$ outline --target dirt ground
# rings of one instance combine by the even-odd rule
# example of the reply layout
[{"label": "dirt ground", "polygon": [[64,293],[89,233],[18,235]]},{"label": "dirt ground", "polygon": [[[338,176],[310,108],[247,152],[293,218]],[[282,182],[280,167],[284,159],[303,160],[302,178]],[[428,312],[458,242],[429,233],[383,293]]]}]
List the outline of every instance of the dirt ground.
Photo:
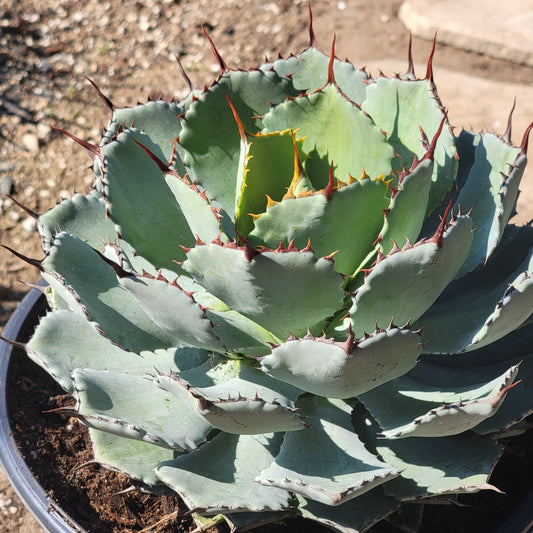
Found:
[{"label": "dirt ground", "polygon": [[[248,67],[260,64],[266,56],[271,59],[304,49],[308,43],[307,25],[308,16],[306,0],[251,1],[211,0],[78,1],[74,0],[0,0],[0,241],[30,257],[42,258],[35,221],[3,194],[8,193],[31,210],[42,213],[73,192],[86,192],[91,184],[90,159],[82,149],[50,127],[55,126],[66,129],[82,139],[98,143],[101,130],[109,118],[109,111],[84,76],[91,77],[117,107],[131,105],[149,98],[182,98],[188,91],[175,59],[179,57],[194,85],[201,87],[211,81],[219,69],[200,28],[205,26],[229,66]],[[408,33],[397,16],[400,0],[313,0],[314,26],[320,48],[328,51],[334,33],[337,37],[337,56],[350,59],[357,67],[378,59],[406,57]],[[501,79],[520,84],[533,84],[533,69],[512,64],[438,45],[434,67],[466,72],[485,79]],[[5,250],[0,249],[0,330],[28,288],[26,284],[38,281],[38,273]],[[0,530],[30,533],[39,530],[17,499],[4,477],[0,474]],[[430,49],[430,43],[414,39],[415,61],[425,61]],[[501,109],[503,119],[510,103]]]}]

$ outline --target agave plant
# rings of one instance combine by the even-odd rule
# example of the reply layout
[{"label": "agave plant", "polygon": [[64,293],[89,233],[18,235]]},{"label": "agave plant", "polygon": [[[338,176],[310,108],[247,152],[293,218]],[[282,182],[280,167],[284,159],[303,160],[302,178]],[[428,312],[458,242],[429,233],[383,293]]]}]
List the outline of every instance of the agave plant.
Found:
[{"label": "agave plant", "polygon": [[376,78],[318,50],[310,22],[310,46],[302,53],[247,71],[229,68],[213,47],[221,69],[213,84],[178,103],[158,101],[119,110],[106,98],[113,115],[99,147],[77,139],[94,157],[95,185],[89,194],[73,196],[38,218],[46,257],[34,262],[49,285],[50,309],[25,347],[30,357],[45,369],[76,399],[75,407],[64,411],[88,425],[97,463],[129,475],[139,485],[152,492],[175,491],[198,517],[221,514],[237,529],[293,516],[304,516],[343,533],[364,530],[405,503],[494,488],[487,480],[503,448],[494,438],[522,431],[524,418],[533,411],[532,299],[532,227],[510,225],[526,160],[528,130],[518,148],[505,136],[464,131],[455,137],[433,83],[431,53],[425,78],[416,78],[411,57],[406,75]]}]

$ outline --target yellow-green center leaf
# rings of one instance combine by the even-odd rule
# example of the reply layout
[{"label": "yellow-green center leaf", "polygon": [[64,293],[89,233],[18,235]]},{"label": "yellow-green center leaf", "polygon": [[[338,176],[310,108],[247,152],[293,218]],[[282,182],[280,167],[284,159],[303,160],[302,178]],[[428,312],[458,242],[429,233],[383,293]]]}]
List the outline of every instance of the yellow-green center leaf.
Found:
[{"label": "yellow-green center leaf", "polygon": [[273,200],[278,201],[282,199],[290,185],[294,174],[294,151],[293,134],[288,131],[253,136],[249,138],[246,144],[247,152],[239,172],[240,182],[240,190],[237,195],[237,204],[235,210],[235,225],[238,232],[246,237],[254,227],[252,215],[263,213],[267,206],[267,195]]},{"label": "yellow-green center leaf", "polygon": [[309,156],[304,163],[304,167],[315,188],[320,189],[327,186],[330,163],[334,163],[336,176],[346,182],[349,176],[358,177],[365,171],[372,176],[388,175],[391,170],[391,161],[393,157],[393,149],[386,141],[385,136],[366,113],[342,94],[335,86],[330,84],[320,91],[290,100],[273,108],[263,119],[266,132],[283,131],[290,128],[298,131],[298,136],[304,138],[303,151]]}]

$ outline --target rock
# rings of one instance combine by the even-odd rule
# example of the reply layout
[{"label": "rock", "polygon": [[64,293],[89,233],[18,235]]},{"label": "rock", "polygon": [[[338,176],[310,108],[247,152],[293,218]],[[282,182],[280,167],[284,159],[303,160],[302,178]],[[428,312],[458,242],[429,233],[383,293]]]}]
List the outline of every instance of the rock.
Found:
[{"label": "rock", "polygon": [[26,150],[32,153],[37,153],[39,150],[39,139],[37,135],[32,133],[27,133],[22,136],[22,144]]},{"label": "rock", "polygon": [[46,139],[50,134],[52,130],[52,128],[47,124],[43,122],[39,122],[36,129],[36,134],[38,138],[39,141],[42,141]]},{"label": "rock", "polygon": [[33,233],[37,228],[37,220],[32,217],[27,217],[22,223],[22,228],[25,232],[29,233]]},{"label": "rock", "polygon": [[1,161],[0,164],[0,172],[11,172],[15,167],[15,165],[9,161]]},{"label": "rock", "polygon": [[0,162],[0,172],[2,172],[6,173],[11,171],[14,170],[15,166],[14,164],[8,161],[4,161]]},{"label": "rock", "polygon": [[533,19],[533,4],[528,0],[514,0],[506,2],[499,0],[486,0],[482,3],[459,0],[406,0],[399,9],[399,16],[410,32],[419,37],[430,40],[436,35],[439,42],[461,49],[533,67],[533,34],[531,30]]},{"label": "rock", "polygon": [[12,193],[13,189],[14,182],[12,177],[8,175],[6,175],[0,179],[0,196],[8,195]]}]

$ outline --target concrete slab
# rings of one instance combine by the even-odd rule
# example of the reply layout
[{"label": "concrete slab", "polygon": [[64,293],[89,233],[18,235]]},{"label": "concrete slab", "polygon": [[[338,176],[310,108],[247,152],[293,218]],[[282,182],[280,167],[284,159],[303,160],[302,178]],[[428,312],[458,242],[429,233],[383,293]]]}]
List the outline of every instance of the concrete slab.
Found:
[{"label": "concrete slab", "polygon": [[426,39],[433,39],[436,32],[439,42],[453,46],[459,49],[481,53],[496,58],[508,60],[516,63],[533,66],[533,0],[407,0],[402,5],[399,12],[399,17],[408,29],[416,36]]},{"label": "concrete slab", "polygon": [[[506,83],[468,75],[464,73],[438,67],[438,60],[434,72],[434,77],[441,101],[449,113],[449,120],[458,133],[462,128],[478,132],[486,131],[503,134],[506,128],[509,113],[516,97],[516,106],[512,122],[512,143],[518,146],[526,129],[533,120],[533,86],[522,84]],[[518,200],[517,208],[518,214],[512,221],[519,224],[527,222],[533,218],[533,167],[531,163],[526,169],[520,187],[521,193]],[[375,61],[362,62],[373,77],[378,76],[380,70],[389,77],[395,73],[403,73],[406,69],[405,61],[380,59]],[[415,64],[415,73],[419,76],[423,76],[426,70],[426,64]],[[529,154],[532,150],[533,134],[529,144]]]}]

